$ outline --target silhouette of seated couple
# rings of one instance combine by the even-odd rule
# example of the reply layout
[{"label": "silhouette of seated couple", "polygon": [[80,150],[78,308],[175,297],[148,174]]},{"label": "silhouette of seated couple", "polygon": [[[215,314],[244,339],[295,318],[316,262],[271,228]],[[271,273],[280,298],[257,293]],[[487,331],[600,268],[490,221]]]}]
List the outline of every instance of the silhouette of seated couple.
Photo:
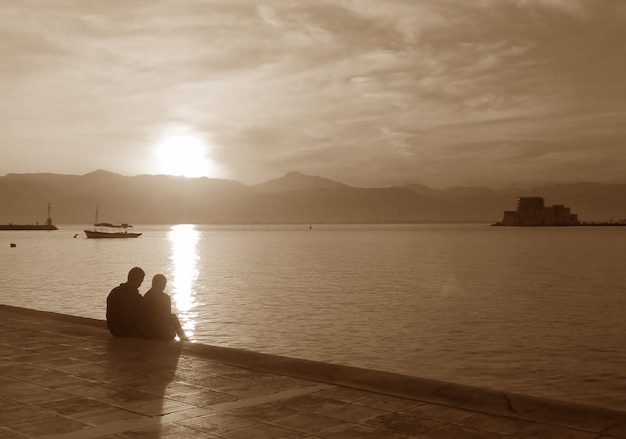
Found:
[{"label": "silhouette of seated couple", "polygon": [[142,296],[138,289],[144,280],[145,274],[144,270],[138,267],[133,267],[128,274],[127,281],[112,289],[107,298],[106,318],[107,327],[112,335],[118,337],[130,337],[169,341],[175,340],[177,334],[181,341],[188,341],[176,315],[171,313],[171,297],[164,291],[167,281],[166,276],[157,273],[153,278],[151,288]]}]

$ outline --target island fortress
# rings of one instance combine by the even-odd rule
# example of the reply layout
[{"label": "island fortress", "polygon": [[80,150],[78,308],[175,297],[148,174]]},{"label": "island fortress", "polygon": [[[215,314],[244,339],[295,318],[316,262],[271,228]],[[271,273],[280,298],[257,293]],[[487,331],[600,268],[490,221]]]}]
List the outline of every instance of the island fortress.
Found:
[{"label": "island fortress", "polygon": [[541,197],[519,197],[518,202],[517,211],[505,211],[502,221],[493,225],[499,226],[575,226],[580,225],[577,215],[570,212],[570,208],[563,205],[554,205],[547,208],[544,204],[544,199]]}]

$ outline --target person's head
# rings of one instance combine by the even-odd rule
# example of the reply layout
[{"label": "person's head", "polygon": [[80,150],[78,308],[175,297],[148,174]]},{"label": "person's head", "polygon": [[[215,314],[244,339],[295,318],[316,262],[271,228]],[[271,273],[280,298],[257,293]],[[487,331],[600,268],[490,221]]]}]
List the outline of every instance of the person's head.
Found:
[{"label": "person's head", "polygon": [[165,288],[167,281],[165,276],[161,274],[157,274],[153,276],[152,281],[152,288],[159,291],[163,291]]},{"label": "person's head", "polygon": [[136,288],[140,288],[139,287],[143,281],[145,276],[145,272],[140,268],[138,267],[134,267],[129,271],[128,276],[128,278],[127,283]]}]

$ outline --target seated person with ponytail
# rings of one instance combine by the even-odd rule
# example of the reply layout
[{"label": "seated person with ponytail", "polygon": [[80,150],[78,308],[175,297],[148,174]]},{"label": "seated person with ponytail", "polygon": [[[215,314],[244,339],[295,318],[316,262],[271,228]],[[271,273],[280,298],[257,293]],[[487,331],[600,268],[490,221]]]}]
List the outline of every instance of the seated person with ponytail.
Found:
[{"label": "seated person with ponytail", "polygon": [[167,283],[166,277],[161,274],[156,274],[152,280],[152,286],[149,291],[145,293],[141,302],[141,311],[140,328],[143,338],[154,340],[173,341],[177,334],[181,341],[188,341],[183,331],[179,321],[176,315],[171,313],[171,298],[164,290]]}]

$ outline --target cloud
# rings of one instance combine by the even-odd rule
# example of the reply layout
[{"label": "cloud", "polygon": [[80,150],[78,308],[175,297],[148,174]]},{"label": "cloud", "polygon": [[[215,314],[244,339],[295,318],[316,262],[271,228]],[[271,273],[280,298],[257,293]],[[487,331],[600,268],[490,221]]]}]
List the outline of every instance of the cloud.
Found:
[{"label": "cloud", "polygon": [[550,8],[569,13],[573,15],[581,15],[584,11],[584,0],[510,0],[515,2],[520,7],[539,7]]},{"label": "cloud", "polygon": [[274,27],[280,28],[283,27],[281,20],[277,17],[272,8],[264,5],[259,5],[258,8],[259,14],[264,21]]}]

